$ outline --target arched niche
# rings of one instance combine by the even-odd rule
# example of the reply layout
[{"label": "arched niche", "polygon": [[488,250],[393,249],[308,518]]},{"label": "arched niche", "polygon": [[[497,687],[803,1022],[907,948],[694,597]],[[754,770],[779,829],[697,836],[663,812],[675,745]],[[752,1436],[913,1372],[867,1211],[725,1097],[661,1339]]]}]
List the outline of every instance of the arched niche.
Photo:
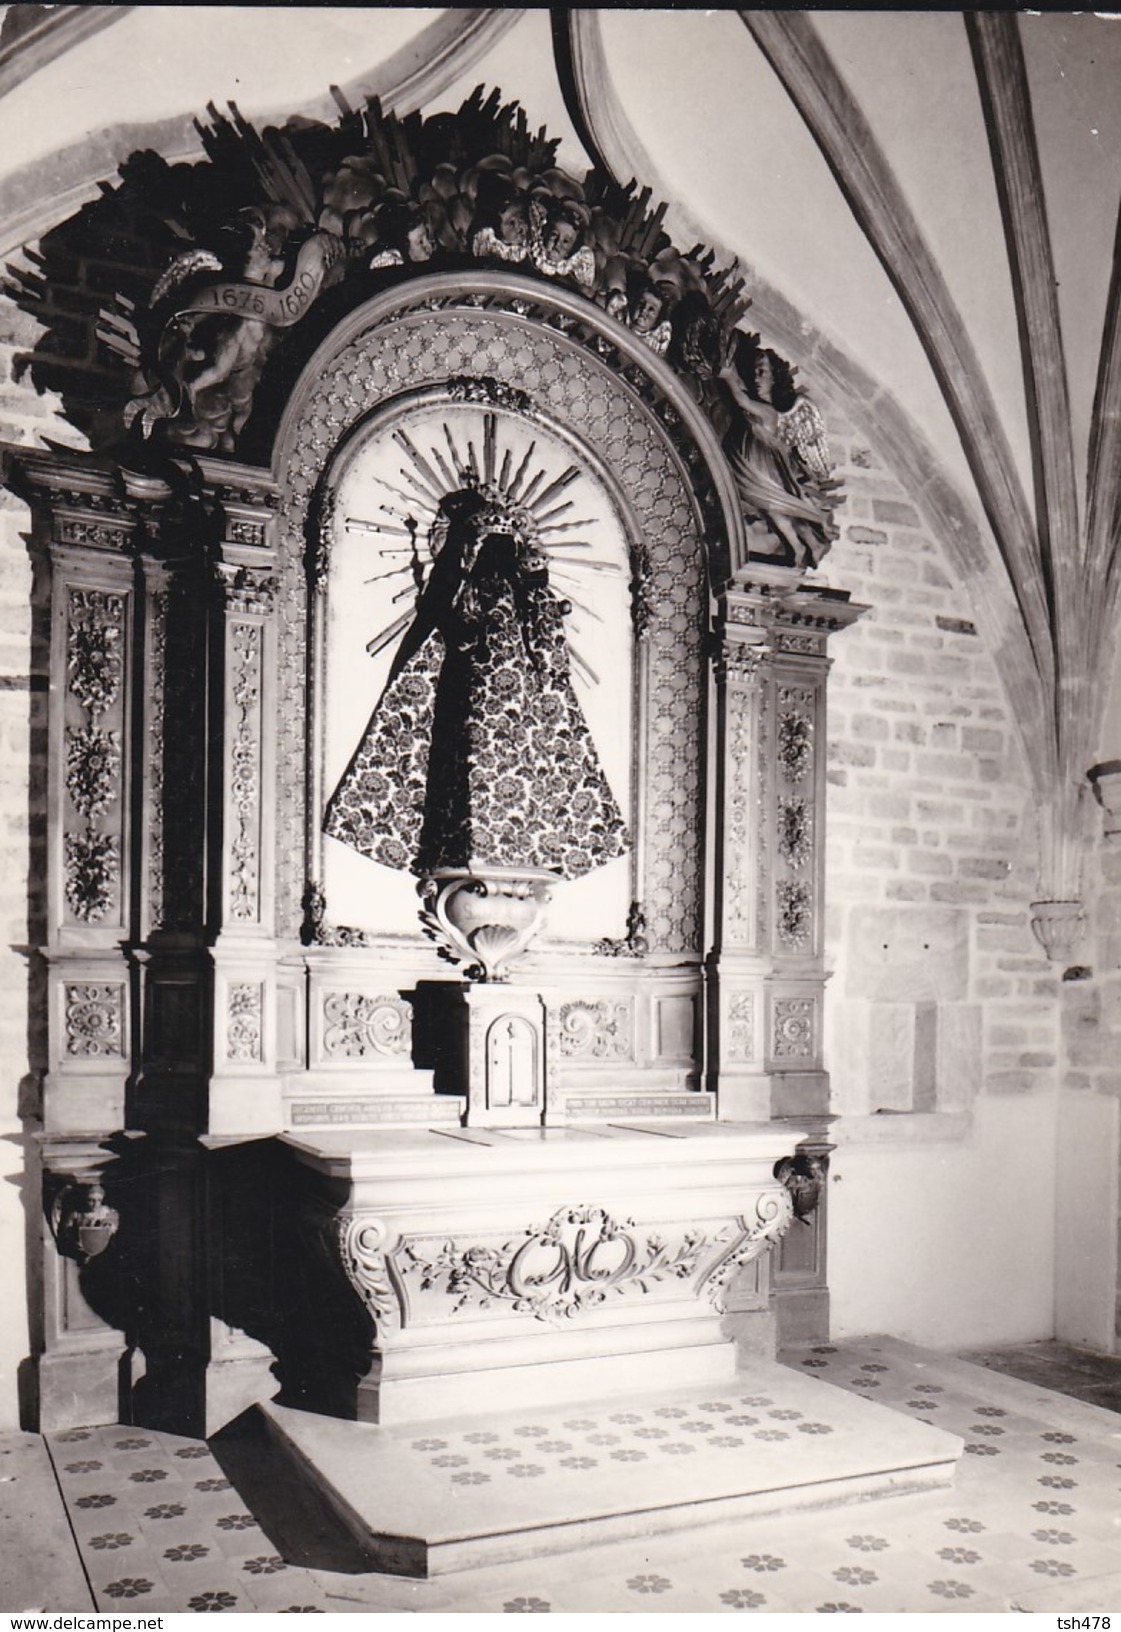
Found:
[{"label": "arched niche", "polygon": [[276,723],[276,927],[280,941],[308,942],[310,1055],[293,1114],[303,1126],[315,1115],[306,1084],[319,1073],[336,1106],[343,1076],[361,1073],[367,1100],[372,1066],[398,1094],[407,1086],[400,1035],[390,1056],[369,1041],[371,1016],[410,1008],[417,983],[460,978],[436,953],[418,921],[414,880],[323,836],[323,810],[380,691],[396,642],[390,639],[370,660],[363,648],[382,630],[407,621],[408,573],[389,577],[414,525],[422,543],[435,503],[473,460],[484,477],[541,494],[561,482],[589,567],[553,533],[560,588],[572,595],[576,683],[591,733],[625,812],[631,838],[628,854],[585,878],[557,883],[545,929],[511,978],[546,988],[553,1089],[602,1088],[604,1071],[637,1091],[698,1087],[703,1061],[701,966],[706,948],[708,638],[714,601],[742,544],[742,523],[709,426],[669,368],[586,302],[511,274],[425,277],[383,294],[346,318],[319,348],[296,385],[277,436],[272,473],[279,495],[275,521]]}]

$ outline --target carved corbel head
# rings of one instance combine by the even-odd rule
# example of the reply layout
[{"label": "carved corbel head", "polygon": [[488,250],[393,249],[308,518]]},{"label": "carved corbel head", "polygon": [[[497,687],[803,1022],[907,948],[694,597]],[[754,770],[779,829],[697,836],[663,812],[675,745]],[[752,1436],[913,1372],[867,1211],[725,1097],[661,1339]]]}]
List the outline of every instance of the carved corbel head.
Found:
[{"label": "carved corbel head", "polygon": [[74,1182],[63,1184],[55,1193],[50,1207],[49,1218],[53,1237],[60,1255],[74,1259],[81,1268],[104,1252],[118,1231],[120,1220],[118,1211],[107,1203],[101,1183],[95,1180],[88,1183]]}]

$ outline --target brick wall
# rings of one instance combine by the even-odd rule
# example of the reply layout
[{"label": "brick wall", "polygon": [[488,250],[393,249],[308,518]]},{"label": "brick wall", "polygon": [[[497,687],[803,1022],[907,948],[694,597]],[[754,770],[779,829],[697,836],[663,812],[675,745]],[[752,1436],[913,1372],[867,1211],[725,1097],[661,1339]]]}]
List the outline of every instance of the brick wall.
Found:
[{"label": "brick wall", "polygon": [[1048,963],[1030,930],[1029,903],[1037,893],[1037,850],[1033,804],[1022,750],[993,660],[978,629],[966,586],[954,580],[936,536],[873,449],[830,413],[832,440],[847,494],[842,537],[822,567],[822,576],[872,608],[854,628],[834,639],[829,698],[827,963],[834,972],[827,995],[827,1045],[838,1112],[963,1110],[976,1093],[1021,1094],[1054,1086],[1057,1065],[1059,971]]}]

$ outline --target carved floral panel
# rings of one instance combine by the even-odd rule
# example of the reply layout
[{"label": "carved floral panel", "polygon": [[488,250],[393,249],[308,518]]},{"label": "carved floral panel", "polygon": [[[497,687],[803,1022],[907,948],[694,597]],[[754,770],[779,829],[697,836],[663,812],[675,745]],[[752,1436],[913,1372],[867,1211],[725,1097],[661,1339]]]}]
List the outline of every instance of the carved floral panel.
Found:
[{"label": "carved floral panel", "polygon": [[123,593],[71,585],[66,593],[65,658],[68,723],[61,742],[62,774],[65,797],[62,892],[70,917],[84,924],[96,925],[113,916],[118,905],[121,873],[122,732],[124,700],[127,601]]},{"label": "carved floral panel", "polygon": [[350,992],[328,992],[323,999],[323,1053],[329,1057],[358,1058],[378,1057],[401,1060],[410,1058],[412,1042],[412,1007],[396,995],[371,996]]},{"label": "carved floral panel", "polygon": [[234,621],[229,625],[232,717],[229,754],[230,814],[233,833],[230,854],[228,887],[231,918],[242,923],[256,919],[259,907],[259,848],[261,781],[261,698],[263,627],[257,623]]},{"label": "carved floral panel", "polygon": [[751,1214],[702,1219],[692,1223],[640,1224],[594,1205],[572,1205],[519,1232],[489,1232],[474,1239],[409,1233],[394,1241],[387,1220],[358,1213],[338,1219],[335,1228],[345,1270],[377,1323],[381,1342],[400,1326],[439,1324],[459,1317],[468,1321],[524,1315],[549,1324],[565,1323],[615,1301],[703,1299],[722,1311],[727,1288],[738,1271],[762,1255],[785,1231],[793,1214],[786,1190],[770,1190],[757,1197]]},{"label": "carved floral panel", "polygon": [[586,1000],[565,1003],[560,1007],[558,1032],[560,1054],[568,1060],[626,1059],[632,1056],[632,1007],[631,1003]]},{"label": "carved floral panel", "polygon": [[772,1053],[777,1060],[813,1059],[815,1051],[815,1000],[811,998],[799,999],[776,999],[773,1006]]},{"label": "carved floral panel", "polygon": [[124,1011],[125,989],[122,983],[80,982],[65,985],[63,992],[64,1014],[64,1052],[70,1058],[98,1058],[121,1059],[124,1052]]},{"label": "carved floral panel", "polygon": [[755,999],[752,993],[737,993],[730,998],[727,1008],[727,1025],[726,1056],[729,1061],[740,1062],[753,1059],[756,1053],[755,1036]]},{"label": "carved floral panel", "polygon": [[231,983],[228,989],[226,1049],[227,1059],[239,1061],[260,1061],[262,1057],[262,1024],[263,988],[259,982]]}]

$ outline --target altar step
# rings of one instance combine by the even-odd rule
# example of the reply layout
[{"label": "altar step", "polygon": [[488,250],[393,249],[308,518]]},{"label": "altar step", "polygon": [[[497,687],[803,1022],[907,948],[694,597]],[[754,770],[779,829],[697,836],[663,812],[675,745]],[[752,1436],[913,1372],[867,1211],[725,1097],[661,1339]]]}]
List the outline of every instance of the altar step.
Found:
[{"label": "altar step", "polygon": [[405,1576],[426,1577],[743,1517],[845,1503],[948,1485],[963,1447],[958,1437],[776,1364],[756,1362],[729,1382],[565,1405],[381,1427],[342,1421],[269,1404],[260,1407],[275,1443],[331,1506],[369,1559],[369,1569]]}]

